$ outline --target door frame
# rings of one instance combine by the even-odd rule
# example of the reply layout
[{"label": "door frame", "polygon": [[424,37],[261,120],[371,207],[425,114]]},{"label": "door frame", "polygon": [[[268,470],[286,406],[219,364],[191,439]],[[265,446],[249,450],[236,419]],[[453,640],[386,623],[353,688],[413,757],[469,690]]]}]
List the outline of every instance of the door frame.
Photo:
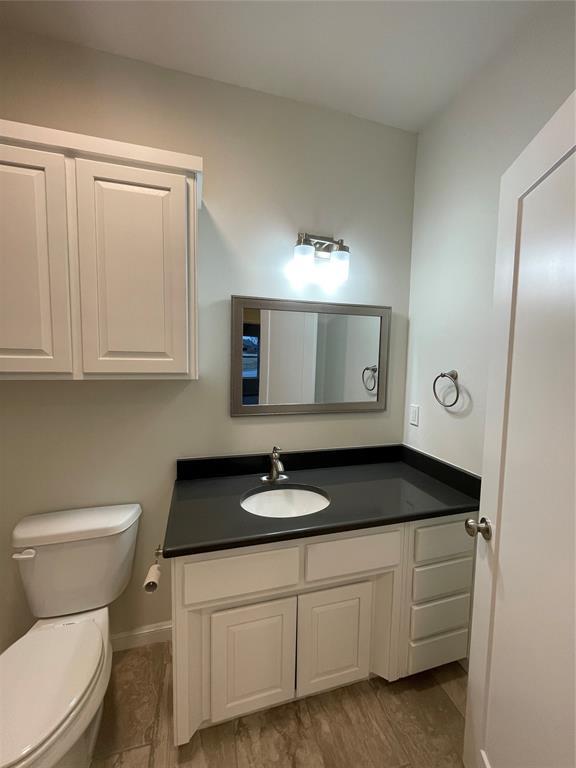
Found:
[{"label": "door frame", "polygon": [[488,376],[487,402],[483,457],[482,484],[479,516],[489,518],[493,527],[493,537],[489,542],[478,536],[476,548],[476,573],[472,621],[464,751],[464,762],[467,768],[491,768],[482,753],[487,721],[487,707],[494,614],[494,601],[500,542],[499,518],[501,513],[509,390],[510,385],[512,340],[514,329],[513,322],[519,263],[519,242],[523,201],[526,195],[571,154],[576,150],[576,127],[575,123],[576,91],[566,101],[503,175],[501,179],[493,303],[490,334],[492,352]]}]

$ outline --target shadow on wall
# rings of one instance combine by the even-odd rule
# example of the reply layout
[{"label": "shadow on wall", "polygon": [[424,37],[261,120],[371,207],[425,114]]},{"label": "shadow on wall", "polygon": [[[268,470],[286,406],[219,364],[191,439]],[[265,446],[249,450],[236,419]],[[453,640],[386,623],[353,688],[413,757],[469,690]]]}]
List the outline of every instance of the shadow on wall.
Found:
[{"label": "shadow on wall", "polygon": [[[474,402],[470,391],[458,380],[459,392],[459,397],[457,403],[452,407],[444,407],[443,410],[451,417],[455,419],[459,419],[467,417],[474,410]],[[448,403],[453,402],[455,394],[453,386],[451,382],[442,379],[437,386],[438,397],[441,403]]]}]

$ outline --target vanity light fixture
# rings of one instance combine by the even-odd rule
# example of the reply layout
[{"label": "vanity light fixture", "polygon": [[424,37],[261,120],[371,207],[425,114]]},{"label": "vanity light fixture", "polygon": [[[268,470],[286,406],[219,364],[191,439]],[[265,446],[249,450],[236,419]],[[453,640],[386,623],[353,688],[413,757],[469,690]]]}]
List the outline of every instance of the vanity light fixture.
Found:
[{"label": "vanity light fixture", "polygon": [[315,284],[324,288],[327,292],[331,292],[347,281],[349,275],[350,249],[344,243],[342,239],[337,240],[331,237],[305,233],[299,233],[294,249],[293,259],[288,263],[285,269],[285,274],[293,285],[300,288],[310,284]]}]

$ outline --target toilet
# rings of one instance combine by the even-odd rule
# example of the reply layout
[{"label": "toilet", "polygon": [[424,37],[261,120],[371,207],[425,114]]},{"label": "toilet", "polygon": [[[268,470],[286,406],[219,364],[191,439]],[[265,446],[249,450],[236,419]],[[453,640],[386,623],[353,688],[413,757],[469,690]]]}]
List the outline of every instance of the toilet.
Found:
[{"label": "toilet", "polygon": [[112,653],[109,634],[108,605],[122,593],[130,578],[141,509],[139,503],[81,509],[34,515],[23,518],[13,530],[14,554],[32,613],[38,620],[27,633],[0,655],[0,768],[89,768],[101,718],[103,700],[110,676]]}]

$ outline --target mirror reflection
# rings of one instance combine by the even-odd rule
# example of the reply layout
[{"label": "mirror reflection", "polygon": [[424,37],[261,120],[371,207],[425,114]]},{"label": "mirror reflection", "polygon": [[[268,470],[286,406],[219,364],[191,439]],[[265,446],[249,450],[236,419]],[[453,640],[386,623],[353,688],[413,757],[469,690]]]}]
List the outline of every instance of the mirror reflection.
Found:
[{"label": "mirror reflection", "polygon": [[[238,318],[240,327],[233,332],[242,338],[233,339],[233,344],[241,343],[240,367],[241,375],[233,386],[232,399],[243,409],[258,408],[259,413],[298,412],[327,409],[326,406],[363,405],[363,409],[384,408],[386,360],[381,360],[382,347],[387,352],[388,317],[380,314],[366,314],[368,309],[334,305],[330,311],[309,311],[305,302],[278,302],[283,307],[275,309],[271,300],[272,307],[242,306]],[[290,410],[285,406],[312,406],[308,409]],[[291,304],[299,305],[293,309],[284,307]],[[349,410],[342,406],[330,410]],[[283,406],[281,411],[274,406]],[[388,308],[370,308],[376,310]]]}]

